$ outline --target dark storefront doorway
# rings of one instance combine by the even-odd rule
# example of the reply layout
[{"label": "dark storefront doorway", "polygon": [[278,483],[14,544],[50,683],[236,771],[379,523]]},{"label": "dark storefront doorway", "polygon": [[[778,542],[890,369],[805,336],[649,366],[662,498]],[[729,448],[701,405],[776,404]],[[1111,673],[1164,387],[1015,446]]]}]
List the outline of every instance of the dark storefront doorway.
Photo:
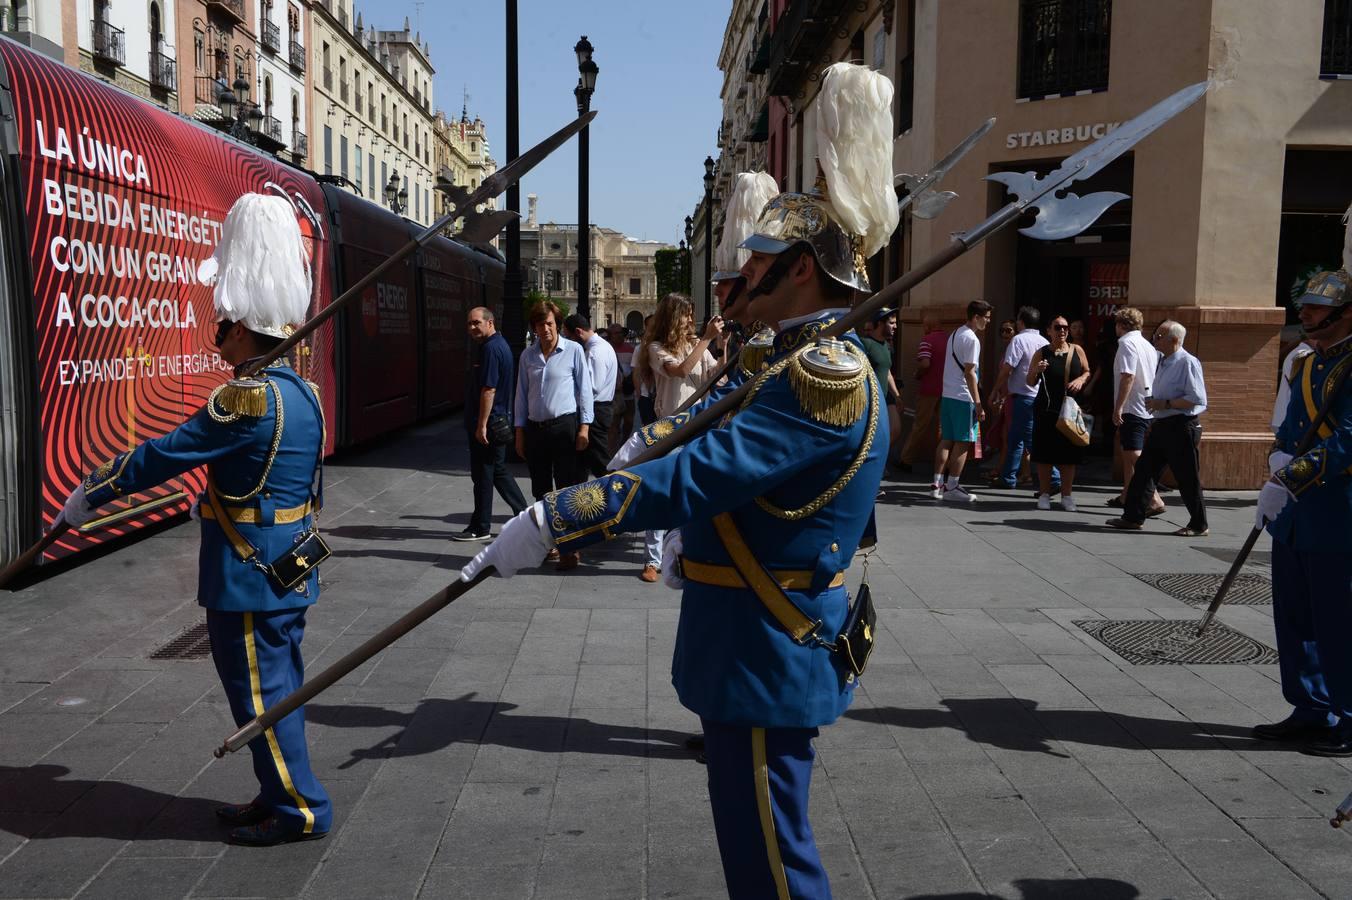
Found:
[{"label": "dark storefront doorway", "polygon": [[1281,222],[1274,304],[1287,310],[1287,325],[1294,326],[1296,321],[1292,303],[1302,293],[1305,282],[1318,270],[1340,268],[1344,236],[1343,216],[1352,198],[1352,151],[1288,148],[1285,162]]}]

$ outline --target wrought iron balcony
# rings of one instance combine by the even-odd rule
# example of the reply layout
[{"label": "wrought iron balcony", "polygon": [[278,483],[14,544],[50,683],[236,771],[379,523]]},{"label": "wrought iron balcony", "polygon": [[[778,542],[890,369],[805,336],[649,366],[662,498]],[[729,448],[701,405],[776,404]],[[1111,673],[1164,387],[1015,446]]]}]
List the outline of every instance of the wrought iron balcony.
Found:
[{"label": "wrought iron balcony", "polygon": [[167,91],[177,91],[177,69],[176,60],[161,51],[150,51],[150,82],[153,87]]},{"label": "wrought iron balcony", "polygon": [[125,51],[125,38],[124,31],[113,26],[109,22],[99,19],[93,19],[91,26],[93,48],[92,55],[96,60],[120,66],[125,65],[126,60]]},{"label": "wrought iron balcony", "polygon": [[261,36],[261,44],[263,48],[272,52],[276,52],[281,48],[280,28],[276,23],[269,21],[264,21]]},{"label": "wrought iron balcony", "polygon": [[211,76],[199,75],[194,78],[194,93],[196,104],[203,105],[216,106],[218,102],[217,96],[222,86],[221,82]]},{"label": "wrought iron balcony", "polygon": [[289,62],[291,67],[295,70],[303,73],[306,69],[306,54],[305,47],[299,42],[292,40],[289,43]]},{"label": "wrought iron balcony", "polygon": [[273,116],[269,115],[264,115],[256,130],[261,134],[271,138],[280,143],[284,143],[282,124],[280,120]]},{"label": "wrought iron balcony", "polygon": [[1111,0],[1020,0],[1018,98],[1034,98],[1108,89],[1111,13]]},{"label": "wrought iron balcony", "polygon": [[243,0],[207,0],[206,4],[208,11],[218,10],[235,19],[240,23],[245,22],[245,17],[244,4]]},{"label": "wrought iron balcony", "polygon": [[308,139],[306,134],[298,131],[293,131],[292,150],[293,154],[297,160],[302,160],[306,158],[308,154]]},{"label": "wrought iron balcony", "polygon": [[1320,71],[1321,77],[1330,78],[1352,75],[1352,0],[1325,0],[1324,9]]}]

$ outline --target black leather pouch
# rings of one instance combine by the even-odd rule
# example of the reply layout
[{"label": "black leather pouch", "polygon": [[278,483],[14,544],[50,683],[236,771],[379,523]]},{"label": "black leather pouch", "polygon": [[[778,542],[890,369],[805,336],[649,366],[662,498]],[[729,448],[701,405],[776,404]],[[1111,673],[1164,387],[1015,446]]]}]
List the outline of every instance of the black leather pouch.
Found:
[{"label": "black leather pouch", "polygon": [[512,443],[514,438],[514,429],[508,417],[504,415],[490,415],[486,429],[489,443],[494,446],[506,446]]},{"label": "black leather pouch", "polygon": [[317,530],[311,529],[285,553],[266,568],[272,581],[284,590],[289,590],[310,574],[312,570],[331,555],[331,551]]},{"label": "black leather pouch", "polygon": [[876,612],[871,600],[871,593],[867,583],[862,583],[844,623],[842,630],[835,643],[835,651],[856,677],[862,675],[874,646],[874,630],[876,626]]}]

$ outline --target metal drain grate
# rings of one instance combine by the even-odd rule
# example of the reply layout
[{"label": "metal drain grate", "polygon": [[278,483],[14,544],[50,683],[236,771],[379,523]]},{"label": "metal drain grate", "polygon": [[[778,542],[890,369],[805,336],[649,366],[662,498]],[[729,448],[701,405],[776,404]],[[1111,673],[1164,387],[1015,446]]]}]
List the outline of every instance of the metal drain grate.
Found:
[{"label": "metal drain grate", "polygon": [[[1181,573],[1177,574],[1137,573],[1136,578],[1192,606],[1205,607],[1210,604],[1225,576],[1220,574]],[[1272,601],[1271,581],[1261,576],[1248,573],[1242,573],[1237,576],[1228,593],[1225,602],[1229,605],[1270,605]]]},{"label": "metal drain grate", "polygon": [[1135,665],[1204,664],[1268,664],[1277,662],[1277,654],[1267,646],[1222,624],[1214,623],[1203,638],[1196,638],[1197,621],[1159,620],[1100,620],[1074,621],[1076,626],[1097,639],[1118,655]]},{"label": "metal drain grate", "polygon": [[151,653],[149,658],[157,660],[192,660],[205,658],[210,655],[211,647],[206,624],[202,623],[192,627]]}]

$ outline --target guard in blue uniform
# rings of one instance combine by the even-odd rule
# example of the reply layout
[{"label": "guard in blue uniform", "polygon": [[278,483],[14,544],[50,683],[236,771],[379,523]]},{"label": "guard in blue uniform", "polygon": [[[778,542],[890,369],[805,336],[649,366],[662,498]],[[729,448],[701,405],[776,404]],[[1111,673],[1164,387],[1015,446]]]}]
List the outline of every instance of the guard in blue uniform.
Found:
[{"label": "guard in blue uniform", "polygon": [[[324,424],[317,388],[280,361],[252,377],[236,378],[216,389],[202,409],[173,431],[114,457],[88,476],[67,500],[64,517],[73,528],[88,522],[101,504],[146,489],[205,463],[209,484],[193,508],[202,521],[197,601],[205,608],[213,659],[237,725],[244,725],[303,683],[301,645],[307,610],[319,596],[318,569],[305,557],[320,501]],[[240,370],[276,346],[305,315],[310,299],[310,276],[292,205],[280,197],[249,194],[237,201],[226,218],[216,255],[201,267],[204,280],[215,278],[216,343],[223,358]],[[236,844],[266,845],[324,837],[333,815],[328,795],[310,770],[302,710],[297,710],[249,744],[260,790],[251,802],[217,809]],[[293,572],[289,586],[282,586],[276,572]]]},{"label": "guard in blue uniform", "polygon": [[[1295,365],[1288,406],[1269,462],[1273,477],[1260,492],[1257,520],[1272,536],[1273,607],[1283,694],[1295,709],[1285,721],[1255,727],[1256,737],[1301,743],[1305,752],[1323,756],[1352,757],[1352,658],[1346,650],[1352,635],[1352,462],[1352,387],[1346,379],[1352,366],[1352,318],[1346,315],[1352,296],[1352,254],[1345,250],[1343,270],[1317,273],[1300,299],[1300,321],[1314,351]],[[1321,405],[1331,399],[1333,406],[1311,449],[1297,458],[1293,455]]]},{"label": "guard in blue uniform", "polygon": [[[848,707],[864,660],[841,633],[855,634],[845,575],[869,521],[887,453],[888,433],[881,390],[856,338],[819,340],[819,333],[848,306],[855,290],[869,290],[863,261],[886,242],[898,220],[889,167],[872,164],[891,155],[890,81],[864,67],[840,64],[828,70],[818,103],[840,111],[819,137],[826,180],[811,194],[780,194],[766,207],[745,247],[753,251],[744,268],[755,318],[779,323],[774,344],[746,402],[717,428],[692,439],[677,453],[556,492],[517,517],[461,573],[468,581],[489,565],[505,578],[540,562],[551,545],[568,552],[627,532],[680,527],[682,600],[672,670],[681,703],[699,715],[705,733],[710,799],[729,894],[734,898],[824,898],[831,894],[807,817],[814,736]],[[841,142],[865,140],[877,134],[875,153],[840,153]],[[660,420],[650,431],[659,438],[687,421]],[[859,159],[861,171],[840,171],[834,160]]]}]

